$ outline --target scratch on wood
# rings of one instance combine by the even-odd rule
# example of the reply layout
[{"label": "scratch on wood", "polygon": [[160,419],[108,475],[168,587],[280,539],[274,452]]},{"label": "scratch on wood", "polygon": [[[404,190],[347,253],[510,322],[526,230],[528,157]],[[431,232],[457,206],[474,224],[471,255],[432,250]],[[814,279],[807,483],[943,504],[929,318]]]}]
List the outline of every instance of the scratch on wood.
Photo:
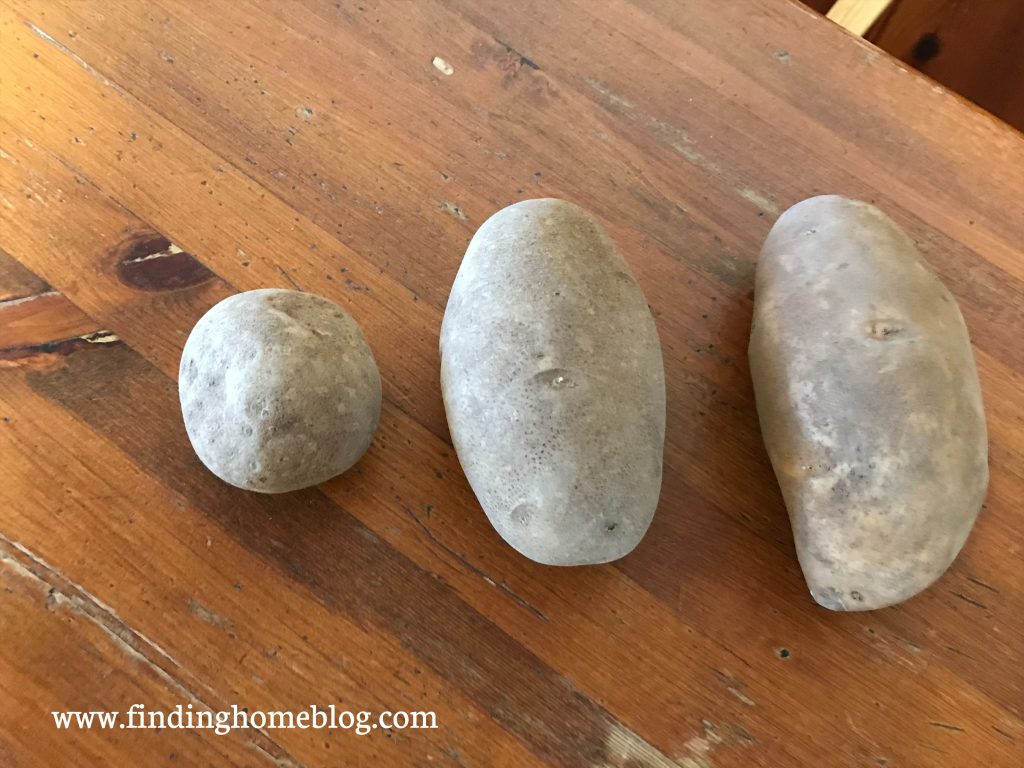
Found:
[{"label": "scratch on wood", "polygon": [[279,265],[276,267],[281,274],[289,283],[295,290],[302,292],[303,290],[298,284],[284,268]]},{"label": "scratch on wood", "polygon": [[752,707],[756,707],[756,702],[742,692],[737,688],[731,686],[727,688],[728,692],[740,701],[748,706]]},{"label": "scratch on wood", "polygon": [[463,556],[453,550],[435,536],[431,530],[416,514],[410,507],[403,505],[403,509],[424,533],[431,542],[446,553],[446,554],[460,563],[472,573],[481,578],[490,585],[496,587],[537,618],[546,623],[550,622],[549,618],[541,611],[516,593],[505,583],[496,581],[483,571],[471,563]]},{"label": "scratch on wood", "polygon": [[443,201],[438,204],[438,209],[442,210],[452,215],[456,218],[464,221],[468,219],[468,218],[461,208],[453,203],[447,201]]},{"label": "scratch on wood", "polygon": [[949,651],[953,653],[964,657],[972,661],[977,661],[974,657],[967,653],[963,651],[952,646],[946,646]]},{"label": "scratch on wood", "polygon": [[[689,739],[684,746],[685,754],[674,759],[667,756],[636,733],[618,722],[611,723],[605,740],[606,759],[598,768],[632,768],[637,765],[646,768],[713,768],[710,755],[717,746],[725,743],[725,739],[718,733],[716,727],[709,720],[703,719],[701,723],[701,733]],[[748,745],[754,741],[752,736],[742,729],[737,729],[737,737],[741,743]]]},{"label": "scratch on wood", "polygon": [[951,592],[949,593],[973,606],[984,609],[988,609],[986,605],[965,595],[961,593],[955,592]]},{"label": "scratch on wood", "polygon": [[[61,574],[59,570],[18,542],[0,533],[0,564],[44,589],[46,594],[45,602],[48,609],[65,608],[93,624],[114,642],[125,655],[143,665],[185,698],[204,709],[214,712],[214,706],[201,696],[196,687],[202,688],[210,695],[213,691],[197,681],[195,686],[189,686],[183,678],[190,677],[184,667],[156,643],[128,625],[110,606]],[[249,728],[247,745],[276,765],[288,768],[304,768],[290,754],[272,740],[263,730]]]},{"label": "scratch on wood", "polygon": [[906,639],[902,639],[903,645],[914,654],[922,652],[922,648],[913,642]]},{"label": "scratch on wood", "polygon": [[604,98],[607,107],[633,118],[635,115],[635,105],[628,99],[612,91],[609,87],[599,80],[591,76],[584,77],[584,79],[587,85]]},{"label": "scratch on wood", "polygon": [[[119,641],[119,645],[129,648],[135,655],[141,653],[135,645],[143,645],[153,649],[161,657],[175,666],[181,666],[163,648],[137,631],[130,629],[110,606],[65,577],[51,565],[16,541],[0,535],[0,558],[8,566],[22,575],[48,588],[47,602],[51,605],[67,605],[78,613],[94,622],[108,634]],[[11,549],[21,554],[23,561],[15,556]],[[149,666],[155,666],[153,661],[147,658]]]},{"label": "scratch on wood", "polygon": [[506,52],[517,58],[520,65],[535,70],[539,70],[540,68],[535,62],[523,55],[517,50],[505,42],[497,38],[494,38],[496,42],[504,48],[505,48]]},{"label": "scratch on wood", "polygon": [[707,720],[702,720],[702,735],[691,738],[684,745],[689,754],[682,757],[679,762],[680,768],[711,768],[710,755],[714,747],[723,743],[722,737],[718,735],[712,723]]},{"label": "scratch on wood", "polygon": [[192,597],[188,602],[189,611],[200,620],[219,628],[226,628],[230,626],[230,622],[222,616],[204,606]]},{"label": "scratch on wood", "polygon": [[733,650],[728,646],[719,640],[712,638],[713,643],[722,650],[730,655],[738,661],[744,666],[748,668],[752,668],[752,664]]},{"label": "scratch on wood", "polygon": [[720,169],[717,165],[707,159],[696,147],[696,142],[685,130],[651,116],[647,121],[647,129],[660,138],[671,148],[690,162],[703,168],[713,173],[719,173]]},{"label": "scratch on wood", "polygon": [[[725,176],[723,169],[704,155],[697,147],[697,142],[683,129],[652,116],[645,117],[641,115],[632,101],[616,93],[603,82],[592,76],[586,76],[583,81],[600,96],[606,109],[613,113],[627,118],[632,122],[641,124],[649,133],[689,162],[713,175]],[[754,204],[764,213],[774,216],[780,214],[780,207],[766,195],[743,185],[736,185],[733,191],[742,198]]]},{"label": "scratch on wood", "polygon": [[58,291],[52,290],[48,290],[43,292],[27,296],[9,298],[0,302],[0,308],[4,308],[22,304],[46,297],[60,295]]},{"label": "scratch on wood", "polygon": [[974,584],[994,593],[998,594],[999,590],[992,586],[976,578],[968,576],[967,579]]},{"label": "scratch on wood", "polygon": [[871,738],[870,734],[866,732],[857,726],[850,714],[846,714],[846,720],[852,731],[869,744],[877,749],[881,746]]},{"label": "scratch on wood", "polygon": [[780,212],[779,206],[773,201],[764,195],[748,187],[741,187],[736,190],[740,197],[753,204],[766,214],[777,216]]},{"label": "scratch on wood", "polygon": [[631,768],[636,765],[646,768],[694,768],[683,763],[673,760],[657,749],[636,733],[620,723],[611,722],[605,738],[606,762],[595,768]]},{"label": "scratch on wood", "polygon": [[929,725],[940,728],[953,731],[960,732],[965,732],[964,728],[954,725],[944,723],[940,722],[929,722]]},{"label": "scratch on wood", "polygon": [[751,707],[756,707],[756,702],[744,693],[741,689],[743,682],[725,670],[717,668],[712,668],[712,671],[719,680],[726,685],[727,692],[743,703]]},{"label": "scratch on wood", "polygon": [[918,663],[914,658],[906,656],[899,648],[905,648],[915,654],[921,654],[921,648],[914,643],[906,639],[894,636],[896,642],[892,642],[873,628],[865,625],[863,629],[870,639],[871,643],[885,656],[899,664],[913,670],[918,669]]},{"label": "scratch on wood", "polygon": [[54,46],[59,50],[70,58],[91,75],[108,87],[114,87],[110,81],[65,45],[59,42],[36,25],[29,22],[25,22],[31,31],[37,36],[46,42]]}]

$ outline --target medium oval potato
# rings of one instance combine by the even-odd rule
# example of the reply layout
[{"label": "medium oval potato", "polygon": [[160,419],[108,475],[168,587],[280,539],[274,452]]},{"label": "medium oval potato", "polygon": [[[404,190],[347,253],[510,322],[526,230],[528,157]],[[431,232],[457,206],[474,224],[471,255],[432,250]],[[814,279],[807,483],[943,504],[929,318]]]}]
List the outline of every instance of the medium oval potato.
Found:
[{"label": "medium oval potato", "polygon": [[578,206],[552,198],[520,202],[493,215],[474,236],[455,280],[444,316],[441,337],[441,377],[445,406],[455,448],[470,483],[490,521],[507,542],[532,560],[551,565],[594,564],[621,558],[637,545],[650,524],[660,493],[665,422],[665,386],[661,351],[650,310],[630,270],[598,224]]},{"label": "medium oval potato", "polygon": [[791,518],[799,560],[814,600],[832,610],[869,610],[895,604],[924,590],[946,570],[962,547],[978,513],[987,487],[987,437],[979,384],[966,327],[953,297],[923,262],[910,238],[875,206],[835,196],[821,196],[801,202],[782,214],[765,241],[758,266],[750,360],[762,433]]},{"label": "medium oval potato", "polygon": [[268,493],[279,493],[316,485],[348,469],[368,449],[378,424],[381,405],[381,382],[376,363],[356,321],[339,306],[322,297],[292,290],[260,289],[234,295],[213,306],[196,324],[185,344],[179,369],[179,393],[186,430],[199,459],[222,480],[244,489]]}]

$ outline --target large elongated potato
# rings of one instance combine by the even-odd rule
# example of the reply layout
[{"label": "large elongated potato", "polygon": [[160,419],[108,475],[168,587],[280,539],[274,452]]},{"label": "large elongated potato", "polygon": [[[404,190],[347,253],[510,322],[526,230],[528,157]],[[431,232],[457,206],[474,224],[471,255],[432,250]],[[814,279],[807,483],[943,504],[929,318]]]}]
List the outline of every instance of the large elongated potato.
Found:
[{"label": "large elongated potato", "polygon": [[493,215],[473,237],[451,291],[441,331],[441,379],[446,411],[455,448],[471,485],[492,524],[507,542],[532,560],[551,565],[597,564],[621,557],[634,548],[650,525],[660,492],[665,422],[665,387],[660,345],[647,303],[627,265],[598,224],[581,208],[558,199],[522,201]]},{"label": "large elongated potato", "polygon": [[888,217],[871,205],[832,195],[802,201],[781,215],[764,244],[758,267],[750,361],[763,437],[789,511],[801,566],[815,601],[832,610],[873,610],[905,600],[926,588],[946,570],[961,549],[977,515],[987,487],[987,437],[979,384],[966,327],[953,297],[921,259],[911,239]]}]

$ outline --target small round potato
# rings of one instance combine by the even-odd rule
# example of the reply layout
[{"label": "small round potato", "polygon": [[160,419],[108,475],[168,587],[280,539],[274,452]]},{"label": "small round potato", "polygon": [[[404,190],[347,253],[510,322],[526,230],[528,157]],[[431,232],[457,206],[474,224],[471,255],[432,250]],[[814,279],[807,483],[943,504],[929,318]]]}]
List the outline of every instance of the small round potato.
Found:
[{"label": "small round potato", "polygon": [[264,289],[237,294],[218,303],[199,320],[185,344],[179,369],[179,393],[186,430],[199,459],[218,477],[240,488],[267,493],[285,492],[318,484],[350,468],[369,447],[378,423],[381,405],[381,381],[374,358],[356,322],[340,307],[324,298],[292,290]]},{"label": "small round potato", "polygon": [[965,324],[953,297],[922,260],[909,236],[873,205],[825,195],[801,202],[784,213],[769,233],[758,264],[750,364],[764,440],[788,508],[802,569],[815,601],[832,610],[864,610],[884,607],[907,599],[929,586],[948,568],[963,545],[981,506],[988,480],[986,428],[977,373]]},{"label": "small round potato", "polygon": [[595,220],[577,206],[560,200],[543,199],[520,202],[493,215],[473,237],[454,283],[441,328],[442,391],[454,445],[470,483],[491,523],[506,541],[527,557],[547,565],[599,564],[622,557],[638,544],[651,522],[660,492],[665,424],[665,380],[659,341],[645,297],[625,262]]}]

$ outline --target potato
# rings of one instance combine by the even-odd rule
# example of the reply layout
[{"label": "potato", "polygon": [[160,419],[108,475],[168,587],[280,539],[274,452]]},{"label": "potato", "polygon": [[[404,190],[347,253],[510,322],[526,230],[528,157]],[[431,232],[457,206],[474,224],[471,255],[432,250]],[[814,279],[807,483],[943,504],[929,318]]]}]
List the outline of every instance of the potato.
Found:
[{"label": "potato", "polygon": [[378,424],[381,405],[381,381],[372,353],[356,323],[343,309],[327,299],[296,291],[268,289],[241,293],[219,302],[198,321],[185,344],[179,371],[179,393],[186,430],[198,457],[214,474],[234,486],[267,493],[284,492],[318,484],[350,468],[368,448]]},{"label": "potato", "polygon": [[443,320],[441,338],[441,379],[445,406],[454,446],[473,490],[496,531],[519,552],[540,563],[555,565],[599,564],[624,556],[638,544],[651,522],[660,492],[665,422],[664,372],[657,334],[646,301],[629,268],[598,224],[581,208],[559,199],[527,200],[501,210],[485,222],[473,238],[455,280]]},{"label": "potato", "polygon": [[837,196],[819,196],[788,209],[774,225],[764,245],[757,270],[753,328],[748,351],[762,433],[791,518],[799,561],[814,600],[832,610],[874,610],[906,600],[929,586],[948,568],[966,541],[987,488],[987,436],[979,384],[966,327],[953,297],[923,262],[910,238],[876,207]]}]

